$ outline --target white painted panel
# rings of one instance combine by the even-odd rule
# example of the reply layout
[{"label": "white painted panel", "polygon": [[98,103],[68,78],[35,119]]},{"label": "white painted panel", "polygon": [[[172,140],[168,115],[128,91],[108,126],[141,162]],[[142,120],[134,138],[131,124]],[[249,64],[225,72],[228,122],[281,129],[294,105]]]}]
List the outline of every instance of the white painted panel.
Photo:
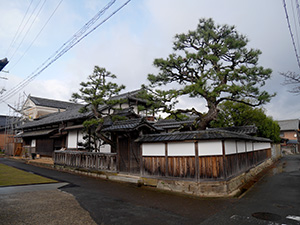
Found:
[{"label": "white painted panel", "polygon": [[271,144],[268,142],[255,142],[254,145],[254,150],[261,150],[271,148]]},{"label": "white painted panel", "polygon": [[189,142],[171,142],[173,143],[168,143],[168,156],[195,156],[195,149],[194,145],[196,144]]},{"label": "white painted panel", "polygon": [[232,154],[236,154],[236,145],[235,141],[225,141],[225,154],[228,155]]},{"label": "white painted panel", "polygon": [[198,146],[199,156],[217,155],[222,155],[222,141],[200,141],[202,142],[198,142]]},{"label": "white painted panel", "polygon": [[68,144],[67,148],[77,148],[77,130],[73,130],[75,131],[69,131],[68,134]]},{"label": "white painted panel", "polygon": [[237,144],[238,153],[243,153],[246,151],[245,147],[246,149],[245,142],[246,141],[238,141]]},{"label": "white painted panel", "polygon": [[249,142],[249,140],[246,144],[246,149],[247,147],[246,151],[249,152],[253,151],[253,146],[252,142]]},{"label": "white painted panel", "polygon": [[101,145],[100,148],[100,152],[103,153],[111,153],[111,146],[108,144],[103,144],[105,145]]},{"label": "white painted panel", "polygon": [[32,139],[31,142],[31,147],[36,147],[36,139]]},{"label": "white painted panel", "polygon": [[142,155],[145,156],[165,156],[165,144],[163,143],[143,143],[142,146]]},{"label": "white painted panel", "polygon": [[83,132],[79,131],[78,132],[78,142],[84,142],[83,136],[84,136]]}]

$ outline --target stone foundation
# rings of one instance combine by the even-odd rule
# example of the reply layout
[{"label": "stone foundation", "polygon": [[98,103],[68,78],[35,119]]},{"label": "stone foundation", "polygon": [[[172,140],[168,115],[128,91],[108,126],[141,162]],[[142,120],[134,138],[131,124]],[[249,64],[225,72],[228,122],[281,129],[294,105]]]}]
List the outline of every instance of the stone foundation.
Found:
[{"label": "stone foundation", "polygon": [[251,169],[247,172],[243,173],[238,176],[232,178],[232,179],[225,181],[203,181],[197,182],[191,181],[175,180],[157,179],[157,183],[156,188],[160,189],[188,194],[197,196],[214,197],[230,197],[238,195],[241,191],[240,188],[252,179],[264,169],[268,167],[273,164],[273,161],[270,159]]}]

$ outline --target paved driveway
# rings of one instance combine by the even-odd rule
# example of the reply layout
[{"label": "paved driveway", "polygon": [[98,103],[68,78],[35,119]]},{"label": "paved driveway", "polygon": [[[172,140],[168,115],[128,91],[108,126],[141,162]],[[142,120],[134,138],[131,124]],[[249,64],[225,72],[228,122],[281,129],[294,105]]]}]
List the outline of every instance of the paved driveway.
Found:
[{"label": "paved driveway", "polygon": [[[146,187],[138,187],[134,185],[115,182],[75,175],[48,169],[40,168],[14,161],[1,159],[1,162],[15,167],[29,171],[58,180],[69,183],[67,186],[60,188],[60,190],[72,194],[76,199],[82,208],[88,211],[97,224],[300,224],[296,219],[300,214],[300,155],[295,155],[284,158],[241,198],[228,199],[204,198],[192,197],[154,190]],[[289,220],[288,216],[295,216]]]}]

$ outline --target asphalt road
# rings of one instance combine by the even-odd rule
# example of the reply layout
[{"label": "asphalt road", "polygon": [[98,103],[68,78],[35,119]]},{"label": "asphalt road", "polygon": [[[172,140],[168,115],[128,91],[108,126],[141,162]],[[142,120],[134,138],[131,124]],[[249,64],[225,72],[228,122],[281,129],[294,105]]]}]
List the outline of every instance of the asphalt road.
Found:
[{"label": "asphalt road", "polygon": [[226,199],[222,198],[199,198],[159,191],[150,188],[92,178],[61,172],[54,170],[36,167],[16,161],[4,159],[0,159],[0,162],[21,169],[64,182],[70,183],[60,189],[73,195],[80,205],[83,208],[89,212],[93,220],[98,224],[300,224],[297,220],[298,215],[300,219],[300,155],[286,156],[241,198]]}]

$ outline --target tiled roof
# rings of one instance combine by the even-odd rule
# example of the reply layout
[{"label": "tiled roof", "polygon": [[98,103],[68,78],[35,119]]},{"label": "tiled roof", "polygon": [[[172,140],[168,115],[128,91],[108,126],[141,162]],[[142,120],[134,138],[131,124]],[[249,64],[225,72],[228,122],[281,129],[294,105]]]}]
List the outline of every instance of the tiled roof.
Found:
[{"label": "tiled roof", "polygon": [[249,134],[248,135],[252,134],[256,134],[257,132],[257,127],[253,125],[249,125],[251,126],[239,126],[231,127],[215,128],[209,128],[209,130],[224,130],[234,132],[245,134]]},{"label": "tiled roof", "polygon": [[109,99],[114,100],[118,100],[122,99],[127,98],[134,100],[145,102],[146,101],[140,98],[138,98],[138,94],[143,90],[141,89],[139,89],[134,91],[124,93],[119,95],[114,96]]},{"label": "tiled roof", "polygon": [[52,124],[58,123],[64,121],[68,121],[78,119],[82,119],[86,118],[90,115],[92,114],[88,113],[80,113],[79,110],[82,106],[78,106],[71,108],[63,112],[60,112],[49,114],[36,120],[28,122],[20,126],[19,128],[28,128],[35,127]]},{"label": "tiled roof", "polygon": [[156,122],[154,126],[163,129],[177,129],[182,127],[183,126],[188,125],[192,125],[194,123],[195,119],[195,117],[191,117],[190,119],[181,121],[178,121],[174,119],[163,119]]},{"label": "tiled roof", "polygon": [[299,119],[293,119],[291,120],[283,120],[277,121],[280,127],[280,130],[283,131],[291,130],[296,131],[294,130],[299,130],[299,123],[300,123]]},{"label": "tiled roof", "polygon": [[142,126],[146,126],[153,130],[158,130],[143,118],[137,118],[139,119],[135,119],[123,120],[115,121],[112,125],[108,127],[103,129],[104,132],[123,131],[128,131],[137,129]]},{"label": "tiled roof", "polygon": [[[80,113],[78,112],[81,107],[83,107],[83,105],[72,103],[58,101],[41,98],[39,98],[31,96],[31,100],[32,100],[37,104],[46,106],[46,105],[50,107],[50,105],[55,106],[59,107],[57,108],[62,108],[63,104],[66,108],[66,111],[49,114],[45,116],[41,117],[37,120],[32,121],[24,124],[19,127],[20,128],[26,128],[42,126],[50,124],[53,124],[64,121],[68,121],[76,119],[83,119],[88,117],[92,115],[92,113],[91,112],[87,113]],[[110,99],[118,100],[116,99],[128,98],[128,96],[133,96],[137,94],[141,90],[137,90],[135,91],[129,92],[116,96],[115,96]],[[98,111],[104,110],[108,107],[104,105],[101,106],[100,105]],[[64,105],[64,103],[68,103],[66,104]]]},{"label": "tiled roof", "polygon": [[70,102],[55,100],[43,98],[31,96],[29,96],[30,99],[35,105],[40,106],[49,107],[53,108],[66,109],[70,107],[74,107],[74,106],[78,105],[78,104]]},{"label": "tiled roof", "polygon": [[156,134],[144,135],[136,141],[141,142],[159,142],[172,141],[193,140],[214,140],[219,139],[217,140],[231,139],[250,140],[257,141],[270,142],[271,140],[264,138],[257,137],[253,137],[248,135],[234,132],[217,130],[201,130],[201,131],[179,132],[170,133],[162,134]]}]

